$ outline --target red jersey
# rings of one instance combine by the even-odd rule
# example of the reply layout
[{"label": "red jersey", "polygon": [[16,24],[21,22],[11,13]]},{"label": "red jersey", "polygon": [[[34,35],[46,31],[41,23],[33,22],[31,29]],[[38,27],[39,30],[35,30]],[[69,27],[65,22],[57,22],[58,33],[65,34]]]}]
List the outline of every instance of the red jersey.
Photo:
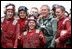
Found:
[{"label": "red jersey", "polygon": [[33,30],[29,32],[24,32],[21,37],[21,43],[23,46],[23,48],[39,48],[44,47],[44,46],[46,43],[45,37],[44,37],[42,32],[40,32],[37,30]]},{"label": "red jersey", "polygon": [[[18,21],[18,23],[20,27],[20,36],[26,29],[26,24],[27,22],[25,17],[25,19],[23,18],[24,19],[20,18]],[[21,48],[21,44],[19,43],[22,41],[18,40],[18,42],[17,47],[20,48]]]},{"label": "red jersey", "polygon": [[[57,31],[58,32],[56,38],[59,38],[59,43],[56,45],[57,48],[65,48],[69,46],[66,46],[66,42],[68,39],[71,38],[71,23],[70,20],[67,17],[62,17],[61,19],[59,19],[59,21],[58,21],[58,30]],[[65,35],[64,32],[65,32]],[[65,32],[66,31],[66,32]]]},{"label": "red jersey", "polygon": [[14,19],[5,19],[2,24],[2,32],[1,39],[1,43],[3,48],[13,48],[16,36],[17,32],[16,34],[17,29],[17,25],[15,21],[14,23]]},{"label": "red jersey", "polygon": [[20,34],[26,30],[26,19],[21,19],[21,17],[18,21],[18,23],[20,26]]}]

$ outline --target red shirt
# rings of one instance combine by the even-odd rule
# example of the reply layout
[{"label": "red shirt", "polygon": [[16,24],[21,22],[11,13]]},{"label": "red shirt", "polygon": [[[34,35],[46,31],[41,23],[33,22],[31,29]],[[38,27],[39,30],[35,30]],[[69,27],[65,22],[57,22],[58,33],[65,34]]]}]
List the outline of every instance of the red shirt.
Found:
[{"label": "red shirt", "polygon": [[13,48],[16,36],[17,27],[17,23],[15,26],[13,23],[14,19],[5,19],[3,23],[2,24],[2,30],[1,43],[3,48]]},{"label": "red shirt", "polygon": [[[42,32],[36,33],[35,34],[36,30],[33,30],[29,32],[28,31],[26,35],[23,34],[21,37],[21,43],[23,46],[23,48],[37,48],[44,47],[44,46],[46,42],[45,37],[44,38],[43,33]],[[39,36],[42,35],[43,37]]]},{"label": "red shirt", "polygon": [[[56,46],[59,48],[64,47],[66,41],[70,38],[71,38],[71,24],[70,20],[67,20],[64,22],[65,19],[69,19],[66,17],[61,17],[63,18],[59,19],[58,24],[58,32],[56,38],[59,38],[59,44]],[[60,36],[62,30],[66,30],[67,32],[62,36]]]},{"label": "red shirt", "polygon": [[20,26],[20,33],[24,32],[24,31],[26,28],[26,19],[21,19],[21,17],[18,21],[18,23]]}]

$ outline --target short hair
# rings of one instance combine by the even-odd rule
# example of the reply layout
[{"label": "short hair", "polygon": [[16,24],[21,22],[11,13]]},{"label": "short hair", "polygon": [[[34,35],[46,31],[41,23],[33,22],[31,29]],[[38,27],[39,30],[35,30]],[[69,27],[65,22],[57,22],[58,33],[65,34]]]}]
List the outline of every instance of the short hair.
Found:
[{"label": "short hair", "polygon": [[63,6],[59,6],[55,9],[59,8],[63,11],[65,11],[65,7]]},{"label": "short hair", "polygon": [[60,6],[61,5],[55,4],[52,6],[52,9],[55,13],[56,8]]},{"label": "short hair", "polygon": [[47,5],[43,5],[41,7],[45,6],[49,9],[47,10],[50,11],[50,7]]},{"label": "short hair", "polygon": [[30,9],[37,9],[38,11],[38,8],[37,7],[33,7]]}]

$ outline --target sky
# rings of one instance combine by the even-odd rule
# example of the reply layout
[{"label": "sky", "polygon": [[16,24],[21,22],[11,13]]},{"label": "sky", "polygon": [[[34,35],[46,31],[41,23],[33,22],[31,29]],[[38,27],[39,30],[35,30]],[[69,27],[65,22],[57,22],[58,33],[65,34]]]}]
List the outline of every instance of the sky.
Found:
[{"label": "sky", "polygon": [[5,16],[4,15],[5,6],[10,3],[13,3],[16,7],[16,13],[17,11],[19,6],[25,6],[29,9],[28,12],[30,12],[30,9],[33,7],[37,7],[39,10],[41,6],[42,5],[46,4],[51,7],[49,8],[52,8],[52,5],[55,4],[61,5],[65,7],[66,9],[66,11],[70,12],[71,6],[71,1],[1,1],[1,17]]}]

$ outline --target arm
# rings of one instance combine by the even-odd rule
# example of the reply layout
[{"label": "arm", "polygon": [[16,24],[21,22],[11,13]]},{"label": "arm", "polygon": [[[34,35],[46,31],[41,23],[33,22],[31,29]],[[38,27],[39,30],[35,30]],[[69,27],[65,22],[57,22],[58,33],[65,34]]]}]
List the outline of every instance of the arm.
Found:
[{"label": "arm", "polygon": [[57,20],[53,18],[52,23],[52,24],[53,36],[56,34],[57,28]]},{"label": "arm", "polygon": [[16,33],[16,37],[14,45],[14,48],[17,48],[18,42],[18,37],[20,34],[20,29],[19,24],[17,24]]},{"label": "arm", "polygon": [[41,43],[41,45],[43,48],[46,43],[46,39],[42,32],[41,33],[40,31],[39,36]]},{"label": "arm", "polygon": [[59,41],[62,42],[63,42],[67,40],[71,37],[71,25],[70,21],[66,21],[65,25],[67,30],[67,31],[64,35],[59,37]]},{"label": "arm", "polygon": [[56,30],[57,32],[57,21],[55,20],[53,20],[52,23],[53,35],[53,39],[52,39],[50,47],[54,48],[55,42],[56,32],[57,34]]}]

